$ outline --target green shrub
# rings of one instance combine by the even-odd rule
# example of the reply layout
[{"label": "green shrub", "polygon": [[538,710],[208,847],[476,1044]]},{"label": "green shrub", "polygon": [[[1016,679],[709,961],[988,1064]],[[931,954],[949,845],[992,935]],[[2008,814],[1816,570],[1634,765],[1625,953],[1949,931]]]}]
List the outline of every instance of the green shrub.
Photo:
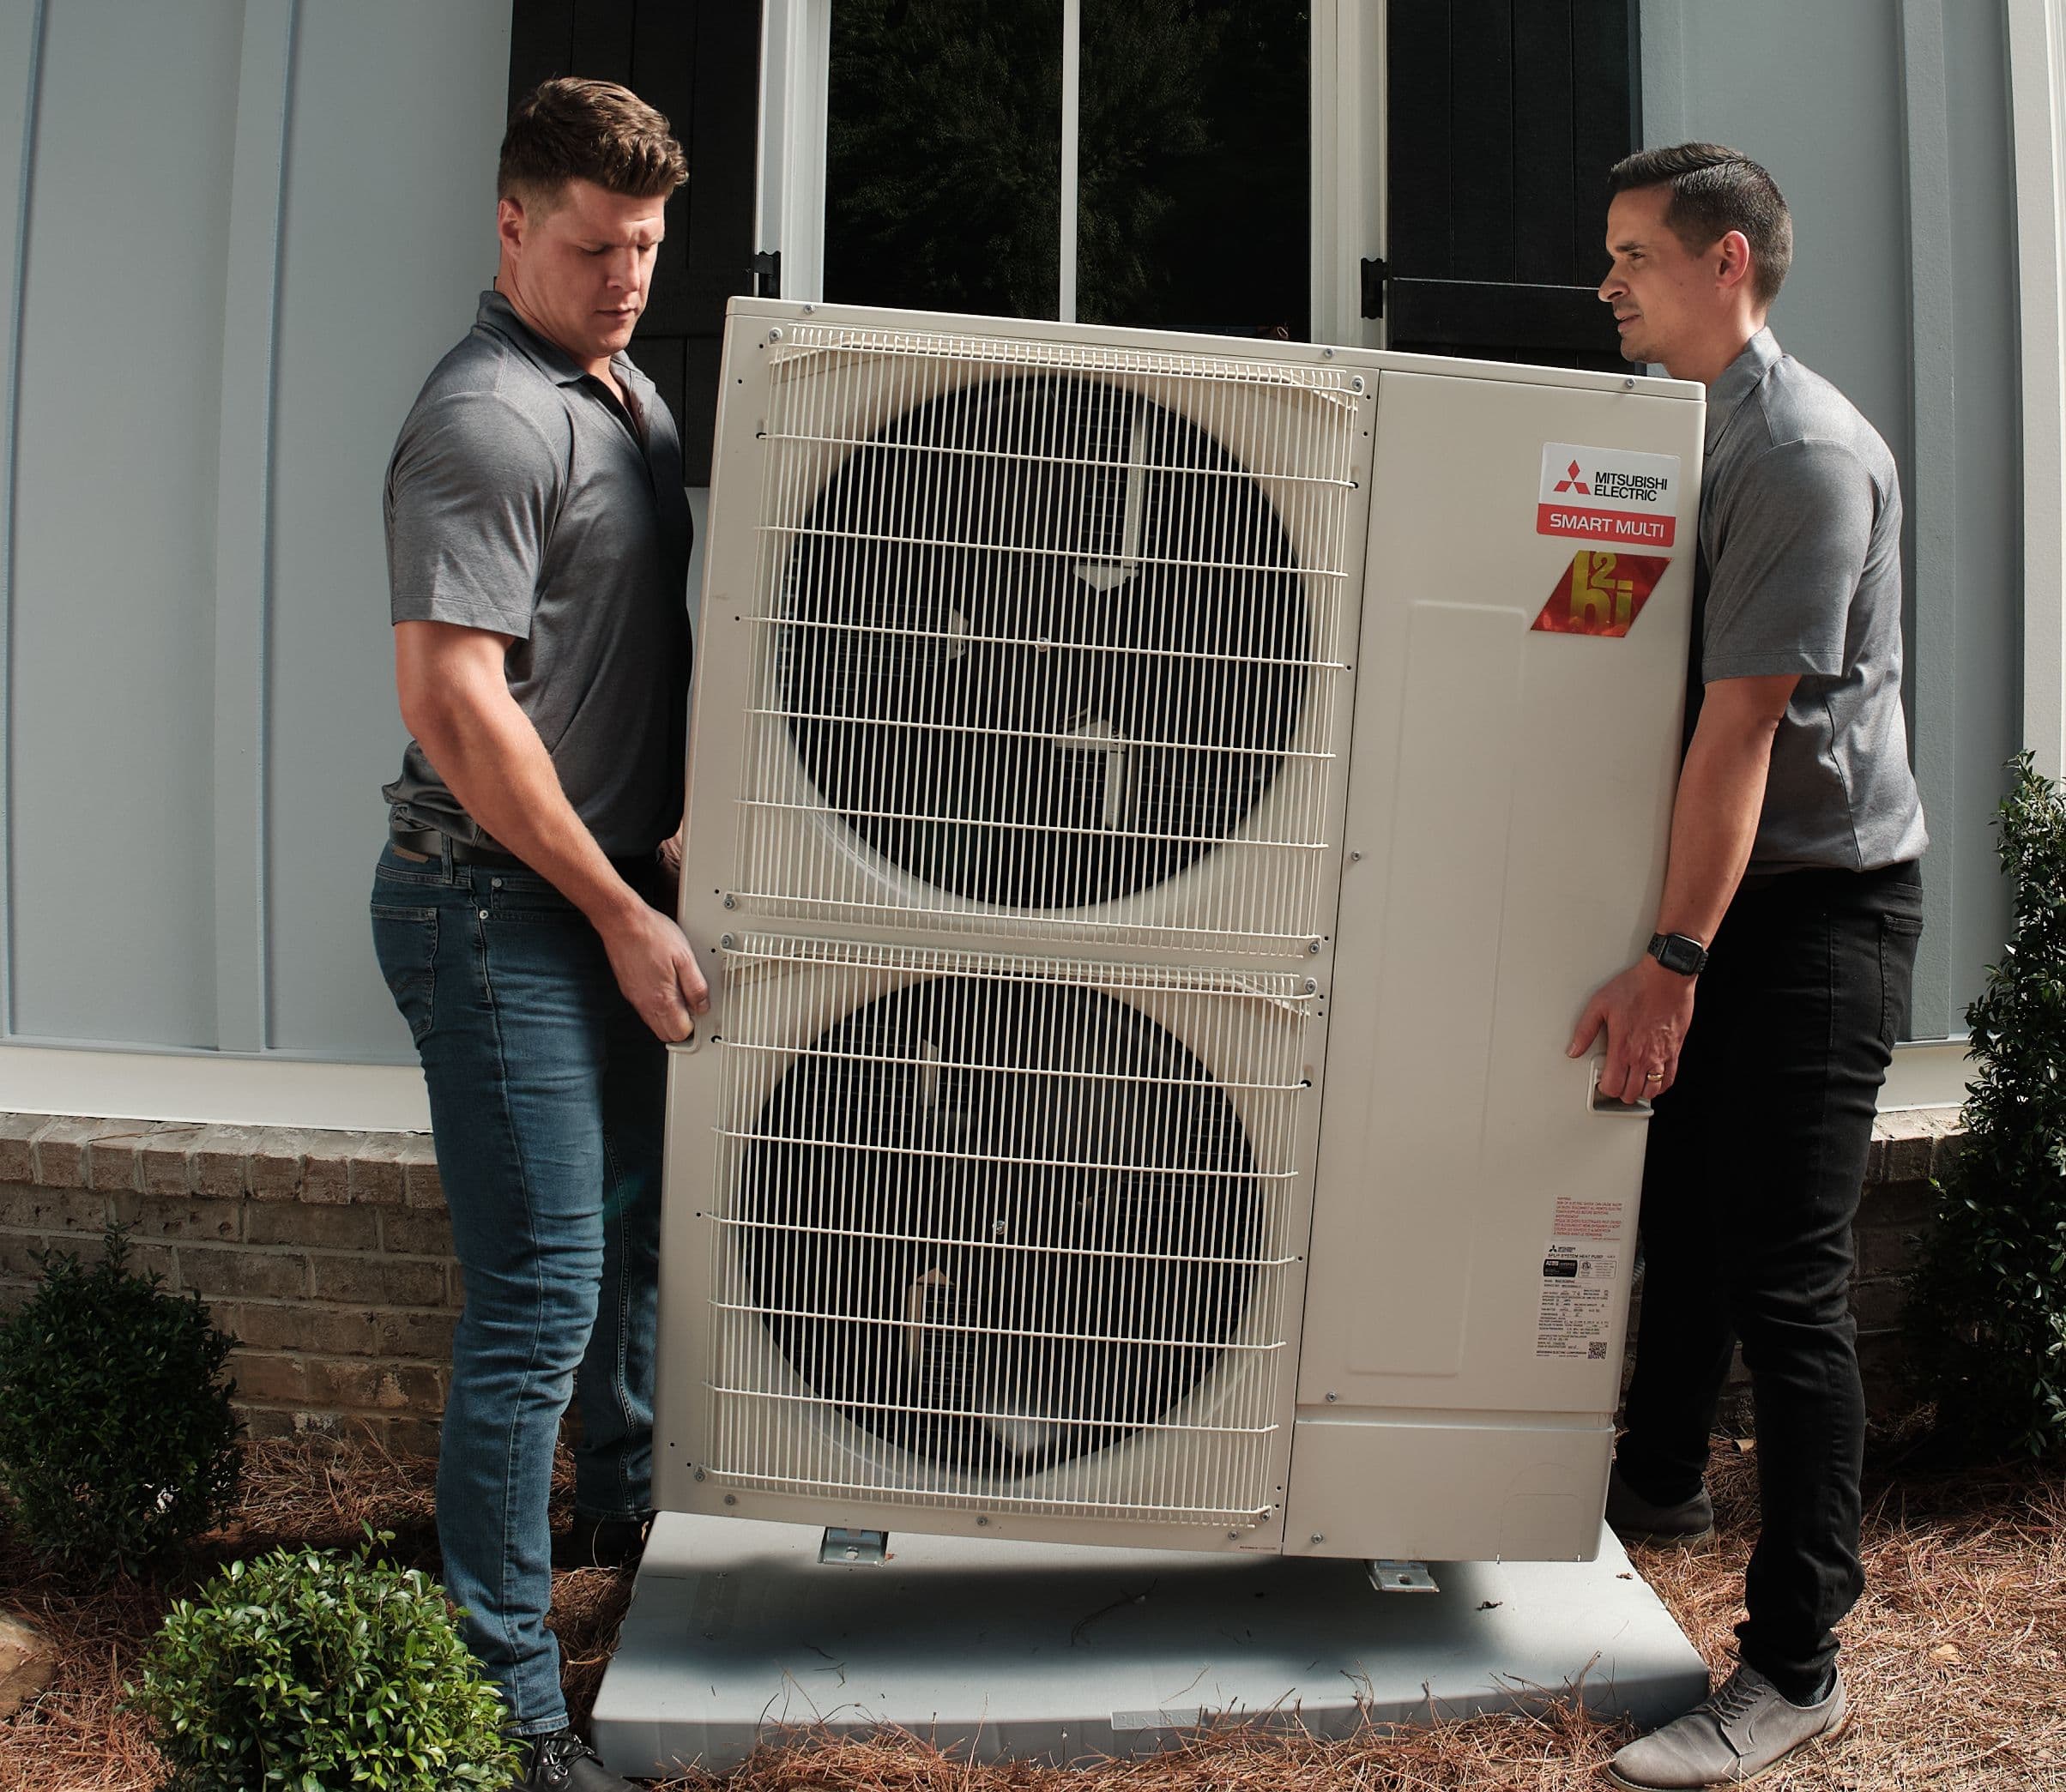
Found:
[{"label": "green shrub", "polygon": [[177,1792],[341,1792],[347,1787],[411,1792],[506,1786],[515,1769],[515,1751],[501,1733],[505,1708],[460,1639],[441,1589],[422,1573],[373,1560],[371,1542],[353,1553],[282,1548],[254,1560],[230,1563],[191,1600],[175,1602],[147,1655],[131,1703],[149,1718]]},{"label": "green shrub", "polygon": [[42,1282],[26,1306],[0,1328],[0,1482],[12,1499],[15,1521],[32,1550],[55,1567],[104,1578],[138,1572],[220,1521],[231,1505],[238,1482],[237,1420],[229,1405],[234,1385],[219,1379],[233,1340],[214,1329],[202,1302],[164,1292],[160,1276],[134,1275],[124,1267],[128,1241],[111,1229],[100,1263],[87,1270],[74,1253],[44,1252]]},{"label": "green shrub", "polygon": [[1935,1231],[1909,1284],[1908,1330],[1912,1355],[1946,1437],[1972,1450],[2043,1454],[2066,1445],[2066,797],[2022,755],[1999,815],[1999,854],[2011,888],[2012,935],[1983,993],[1966,1011],[1976,1071],[1964,1109],[1965,1147],[1939,1186]]}]

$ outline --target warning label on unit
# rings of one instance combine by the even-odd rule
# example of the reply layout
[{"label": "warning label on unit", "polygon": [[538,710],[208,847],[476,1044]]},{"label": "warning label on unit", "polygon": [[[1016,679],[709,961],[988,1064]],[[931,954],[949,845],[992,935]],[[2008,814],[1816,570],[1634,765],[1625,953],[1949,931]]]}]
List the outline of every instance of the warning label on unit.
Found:
[{"label": "warning label on unit", "polygon": [[1618,1252],[1554,1240],[1544,1249],[1536,1355],[1538,1359],[1604,1361],[1614,1318],[1614,1296],[1618,1282]]},{"label": "warning label on unit", "polygon": [[1543,445],[1537,527],[1539,534],[1573,537],[1612,546],[1670,547],[1674,545],[1679,503],[1680,462],[1678,457],[1549,442]]},{"label": "warning label on unit", "polygon": [[1622,1228],[1625,1204],[1617,1201],[1585,1200],[1560,1197],[1556,1203],[1553,1232],[1556,1240],[1617,1240]]}]

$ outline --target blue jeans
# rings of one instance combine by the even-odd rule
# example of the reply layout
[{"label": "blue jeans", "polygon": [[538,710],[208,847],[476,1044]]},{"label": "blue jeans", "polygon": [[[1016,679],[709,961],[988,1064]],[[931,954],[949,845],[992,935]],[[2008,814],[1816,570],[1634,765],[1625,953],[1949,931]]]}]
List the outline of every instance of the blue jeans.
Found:
[{"label": "blue jeans", "polygon": [[1923,898],[1914,866],[1876,872],[1798,871],[1738,895],[1716,934],[1672,1089],[1658,1099],[1650,1129],[1640,1213],[1646,1275],[1636,1361],[1616,1461],[1633,1491],[1664,1505],[1694,1497],[1708,1461],[1710,1426],[1739,1338],[1755,1400],[1761,1524],[1748,1570],[1738,1654],[1797,1703],[1815,1699],[1839,1652],[1833,1627],[1853,1607],[1864,1584],[1859,1556],[1864,1406],[1849,1296],[1854,1257],[1852,1234],[1879,1091],[1894,1045],[1906,1028]]},{"label": "blue jeans", "polygon": [[441,1437],[437,1506],[445,1586],[461,1608],[467,1641],[504,1695],[517,1734],[543,1735],[566,1724],[556,1641],[544,1623],[552,1595],[547,1505],[557,1435],[571,1394],[583,1423],[574,1481],[577,1507],[601,1517],[633,1517],[649,1506],[654,1341],[666,1052],[619,992],[600,938],[581,914],[539,875],[408,858],[389,846],[376,869],[371,919],[380,967],[418,1047],[427,1083],[438,1161],[466,1289]]}]

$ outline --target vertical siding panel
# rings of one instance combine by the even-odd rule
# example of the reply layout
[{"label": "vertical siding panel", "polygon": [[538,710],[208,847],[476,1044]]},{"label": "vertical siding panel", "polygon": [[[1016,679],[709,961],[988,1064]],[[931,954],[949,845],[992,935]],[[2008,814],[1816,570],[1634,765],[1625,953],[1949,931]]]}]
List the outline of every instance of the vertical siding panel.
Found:
[{"label": "vertical siding panel", "polygon": [[1909,351],[1913,410],[1912,455],[1904,474],[1910,534],[1908,709],[1915,772],[1932,836],[1925,863],[1925,931],[1915,970],[1918,1030],[1938,1035],[1951,1026],[1954,872],[1960,857],[1960,817],[1956,804],[1958,521],[1956,344],[1953,276],[1954,221],[1942,0],[1901,0],[1900,23],[1908,226]]},{"label": "vertical siding panel", "polygon": [[15,1027],[21,1037],[205,1047],[214,1043],[213,721],[216,498],[223,315],[242,9],[233,0],[142,9],[115,0],[64,0],[49,8],[40,77],[34,194],[22,297],[12,630],[17,670],[10,695]]},{"label": "vertical siding panel", "polygon": [[271,489],[280,241],[298,0],[246,0],[238,98],[225,309],[216,523],[214,776],[216,1046],[255,1052],[267,1044],[265,827],[266,643],[271,592]]},{"label": "vertical siding panel", "polygon": [[493,170],[505,115],[510,13],[505,0],[359,0],[303,6],[299,27],[281,264],[273,481],[273,606],[269,648],[267,755],[271,1047],[327,1057],[408,1063],[414,1054],[373,960],[365,906],[386,817],[378,787],[398,773],[405,734],[396,708],[382,518],[384,473],[401,422],[431,368],[466,332],[496,267]]},{"label": "vertical siding panel", "polygon": [[0,84],[0,202],[8,232],[0,261],[0,1037],[13,1031],[14,893],[11,876],[14,826],[11,776],[12,661],[16,427],[21,369],[21,320],[45,15],[44,0],[9,0],[0,14],[0,69],[13,71],[13,78]]}]

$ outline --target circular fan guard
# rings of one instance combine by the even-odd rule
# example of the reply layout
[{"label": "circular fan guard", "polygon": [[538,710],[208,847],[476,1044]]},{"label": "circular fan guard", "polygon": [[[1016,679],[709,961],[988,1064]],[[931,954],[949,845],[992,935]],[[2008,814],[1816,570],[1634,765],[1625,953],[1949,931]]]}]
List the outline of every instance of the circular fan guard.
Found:
[{"label": "circular fan guard", "polygon": [[794,1063],[767,1102],[741,1167],[748,1275],[770,1334],[800,1379],[862,1429],[909,1453],[978,1478],[1017,1479],[1101,1449],[1170,1411],[1218,1361],[1247,1301],[1262,1209],[1254,1156],[1239,1116],[1201,1062],[1163,1026],[1100,990],[973,977],[943,977],[882,996],[841,1021]]},{"label": "circular fan guard", "polygon": [[823,489],[788,562],[780,679],[794,748],[825,800],[882,857],[934,888],[1013,909],[1074,908],[1131,895],[1170,878],[1237,829],[1276,778],[1306,700],[1309,631],[1296,558],[1266,492],[1205,429],[1126,387],[1077,375],[1006,377],[957,390],[905,412],[850,455]]}]

